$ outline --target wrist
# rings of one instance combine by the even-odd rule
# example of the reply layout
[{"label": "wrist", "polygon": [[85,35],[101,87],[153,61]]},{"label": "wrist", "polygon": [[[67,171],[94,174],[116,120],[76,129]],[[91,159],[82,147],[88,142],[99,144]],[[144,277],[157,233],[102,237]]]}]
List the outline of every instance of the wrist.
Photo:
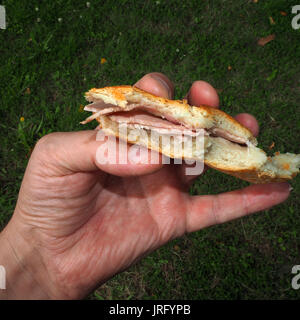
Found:
[{"label": "wrist", "polygon": [[0,264],[2,267],[1,277],[5,277],[4,282],[2,278],[2,284],[5,284],[5,288],[0,289],[0,299],[48,299],[49,297],[47,293],[40,284],[37,278],[37,274],[31,270],[28,264],[28,261],[34,261],[38,258],[34,256],[34,249],[29,247],[23,240],[23,244],[16,228],[16,231],[12,225],[9,224],[0,234]]}]

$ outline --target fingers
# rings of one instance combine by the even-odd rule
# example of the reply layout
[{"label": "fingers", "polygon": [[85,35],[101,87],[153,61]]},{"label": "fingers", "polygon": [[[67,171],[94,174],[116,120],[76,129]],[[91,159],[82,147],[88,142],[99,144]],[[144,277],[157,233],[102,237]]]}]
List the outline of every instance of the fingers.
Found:
[{"label": "fingers", "polygon": [[205,105],[218,108],[219,104],[219,98],[216,90],[208,83],[204,81],[195,81],[192,85],[187,95],[188,103],[195,106]]},{"label": "fingers", "polygon": [[[206,105],[213,107],[219,107],[219,98],[216,90],[208,83],[204,81],[195,81],[192,85],[187,95],[188,103],[195,106]],[[234,118],[238,121],[252,132],[254,136],[258,137],[259,131],[259,126],[257,120],[251,115],[247,113],[241,113]]]},{"label": "fingers", "polygon": [[137,82],[133,85],[143,90],[158,96],[170,99],[174,99],[174,86],[173,84],[164,74],[156,72],[151,73],[147,74],[143,77]]},{"label": "fingers", "polygon": [[112,136],[107,136],[102,130],[86,130],[88,131],[70,132],[60,132],[52,133],[43,137],[37,144],[32,154],[32,159],[35,163],[39,163],[46,175],[55,176],[59,176],[79,172],[88,172],[101,170],[107,173],[122,176],[142,175],[154,172],[162,167],[161,155],[153,151],[151,152],[147,149],[137,146],[130,145]]},{"label": "fingers", "polygon": [[219,195],[203,196],[189,196],[189,210],[186,223],[187,227],[187,232],[192,232],[213,225],[222,223],[256,212],[267,209],[286,200],[289,195],[289,183],[270,183],[272,184],[256,185],[252,185],[243,189],[225,193]]},{"label": "fingers", "polygon": [[259,125],[257,121],[251,114],[246,113],[242,113],[235,116],[235,119],[251,131],[254,136],[257,137],[259,133]]},{"label": "fingers", "polygon": [[[217,108],[219,105],[219,98],[216,90],[208,83],[204,81],[195,81],[192,85],[187,95],[188,103],[195,106],[206,105],[211,106]],[[253,135],[257,137],[259,133],[259,126],[257,120],[251,115],[247,113],[241,113],[234,118],[239,122],[251,131]],[[186,167],[184,164],[180,170],[181,172],[180,176],[182,180],[185,185],[189,187],[193,182],[197,176],[187,176],[184,174]],[[204,172],[208,169],[205,165]]]},{"label": "fingers", "polygon": [[159,153],[136,144],[131,144],[112,136],[108,136],[103,132],[99,132],[97,138],[99,140],[103,140],[103,144],[97,148],[96,163],[99,168],[107,173],[123,177],[144,175],[152,173],[158,170],[163,166],[162,161],[162,155]]}]

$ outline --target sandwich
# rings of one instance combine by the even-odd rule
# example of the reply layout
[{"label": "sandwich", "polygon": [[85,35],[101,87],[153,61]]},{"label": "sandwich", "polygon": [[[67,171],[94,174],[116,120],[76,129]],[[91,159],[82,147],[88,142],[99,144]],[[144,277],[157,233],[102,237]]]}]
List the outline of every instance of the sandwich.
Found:
[{"label": "sandwich", "polygon": [[[131,144],[138,144],[160,153],[168,157],[175,159],[179,158],[204,162],[207,166],[252,183],[259,183],[280,182],[292,179],[299,172],[300,162],[300,154],[284,153],[286,154],[275,153],[271,158],[263,150],[257,147],[257,140],[249,130],[233,118],[221,110],[206,106],[190,106],[186,100],[171,100],[156,96],[135,87],[123,85],[90,90],[85,94],[86,100],[90,103],[85,106],[84,110],[94,113],[81,123],[84,124],[96,119],[101,129],[107,134],[124,140]],[[200,149],[197,144],[197,139],[200,135],[204,139]],[[189,145],[189,149],[183,147]]]}]

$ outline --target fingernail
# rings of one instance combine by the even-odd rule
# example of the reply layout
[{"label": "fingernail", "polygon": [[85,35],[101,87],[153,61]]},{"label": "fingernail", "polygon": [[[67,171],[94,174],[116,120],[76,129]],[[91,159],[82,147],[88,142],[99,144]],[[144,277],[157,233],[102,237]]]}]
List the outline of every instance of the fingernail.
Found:
[{"label": "fingernail", "polygon": [[156,80],[161,84],[162,84],[165,89],[167,90],[168,94],[168,98],[170,98],[171,100],[172,96],[172,93],[170,88],[166,81],[163,80],[160,76],[156,75],[151,75],[152,78]]}]

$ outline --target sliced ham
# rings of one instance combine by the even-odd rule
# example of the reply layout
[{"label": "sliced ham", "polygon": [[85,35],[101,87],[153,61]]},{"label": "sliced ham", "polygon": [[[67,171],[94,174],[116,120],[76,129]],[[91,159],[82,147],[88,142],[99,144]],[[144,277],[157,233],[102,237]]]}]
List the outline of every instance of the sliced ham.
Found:
[{"label": "sliced ham", "polygon": [[134,104],[130,105],[124,109],[120,107],[116,106],[112,104],[105,104],[104,102],[98,101],[100,102],[95,102],[88,105],[84,107],[84,110],[87,111],[93,112],[97,112],[101,111],[101,115],[106,114],[112,113],[120,111],[129,111],[134,109],[138,107],[140,105],[136,105]]},{"label": "sliced ham", "polygon": [[124,112],[112,114],[108,117],[113,121],[124,124],[132,125],[136,128],[155,129],[155,131],[164,134],[185,134],[195,136],[199,134],[199,133],[191,130],[183,126],[184,125],[175,124],[167,120],[162,119],[146,113],[142,111],[130,111],[128,112]]},{"label": "sliced ham", "polygon": [[[161,135],[167,135],[182,136],[186,136],[195,137],[199,135],[203,132],[204,135],[208,135],[208,134],[205,129],[198,129],[194,131],[186,129],[184,130],[185,131],[176,129],[168,128],[168,129],[156,127],[151,127],[146,125],[134,124],[126,124],[128,128],[133,129],[144,129],[153,131]],[[120,123],[120,126],[124,125],[124,123]]]},{"label": "sliced ham", "polygon": [[[94,112],[93,114],[85,120],[80,123],[85,124],[97,118],[102,115],[108,116],[111,120],[119,123],[120,124],[126,124],[133,128],[142,128],[155,131],[161,134],[183,135],[195,136],[199,135],[201,130],[192,130],[181,124],[170,116],[161,114],[151,106],[143,105],[134,103],[127,105],[125,109],[111,104],[107,104],[102,101],[97,101],[86,106],[83,110]],[[215,127],[205,130],[205,134],[211,134],[239,144],[247,144],[246,140],[227,131],[220,128]]]},{"label": "sliced ham", "polygon": [[216,128],[211,128],[209,131],[214,135],[220,137],[221,137],[227,140],[241,144],[247,144],[247,141],[243,138],[230,133],[224,129],[218,128],[214,127]]},{"label": "sliced ham", "polygon": [[121,108],[116,106],[112,104],[106,104],[102,101],[98,101],[93,103],[92,103],[84,107],[84,110],[87,111],[93,112],[97,112],[101,110],[105,110],[107,108],[117,108],[122,110]]},{"label": "sliced ham", "polygon": [[85,124],[97,118],[102,115],[111,114],[118,111],[119,111],[123,110],[119,107],[113,106],[115,107],[110,107],[103,109],[99,109],[98,111],[88,110],[87,110],[85,106],[85,109],[83,110],[89,111],[93,111],[94,113],[86,119],[85,120],[81,122],[81,124]]},{"label": "sliced ham", "polygon": [[180,124],[178,121],[169,115],[163,115],[154,108],[151,106],[144,105],[133,103],[127,105],[124,109],[120,107],[118,107],[112,104],[107,104],[102,101],[97,101],[85,106],[84,110],[86,111],[93,112],[97,112],[101,111],[100,115],[108,114],[120,111],[129,111],[134,110],[145,111],[150,113],[158,117],[161,117],[166,119],[174,123]]},{"label": "sliced ham", "polygon": [[175,124],[167,120],[162,119],[146,113],[142,111],[132,111],[128,112],[125,112],[117,113],[110,115],[110,119],[114,121],[131,124],[137,124],[150,126],[162,128],[167,129],[177,129],[183,131],[181,130],[187,129],[187,128],[181,125]]}]

